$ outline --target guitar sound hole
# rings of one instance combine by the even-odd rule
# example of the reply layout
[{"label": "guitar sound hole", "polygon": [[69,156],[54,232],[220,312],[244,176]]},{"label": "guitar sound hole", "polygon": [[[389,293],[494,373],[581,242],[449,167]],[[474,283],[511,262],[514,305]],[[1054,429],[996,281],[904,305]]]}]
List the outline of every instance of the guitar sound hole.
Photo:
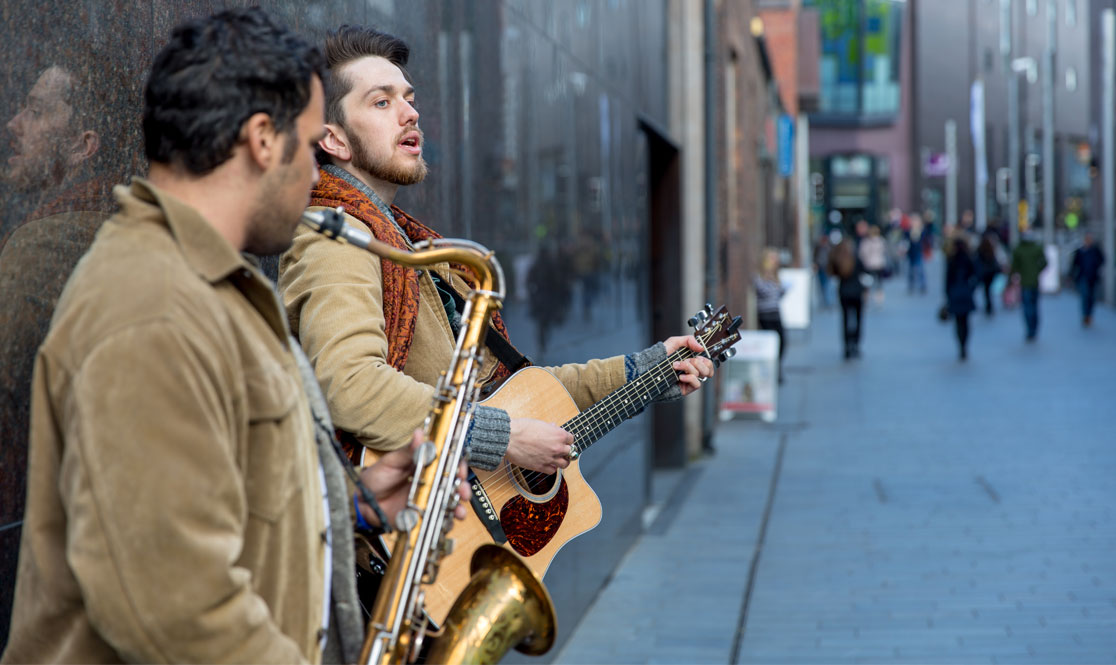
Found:
[{"label": "guitar sound hole", "polygon": [[500,513],[500,520],[510,546],[522,556],[528,557],[537,554],[551,541],[559,529],[568,510],[569,500],[568,486],[565,482],[561,482],[553,497],[545,501],[537,502],[529,500],[522,496],[515,496],[503,506]]},{"label": "guitar sound hole", "polygon": [[554,487],[557,477],[556,473],[548,475],[535,472],[526,472],[526,486],[532,494],[546,494]]}]

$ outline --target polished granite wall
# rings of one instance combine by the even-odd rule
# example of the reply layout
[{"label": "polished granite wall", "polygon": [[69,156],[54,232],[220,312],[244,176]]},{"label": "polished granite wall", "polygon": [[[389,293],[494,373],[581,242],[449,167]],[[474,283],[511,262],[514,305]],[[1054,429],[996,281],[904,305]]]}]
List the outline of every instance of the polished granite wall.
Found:
[{"label": "polished granite wall", "polygon": [[[648,230],[646,195],[647,145],[637,123],[640,117],[666,127],[666,0],[295,0],[260,3],[306,34],[315,37],[342,23],[371,23],[405,38],[412,47],[411,73],[415,81],[431,176],[400,194],[398,204],[447,235],[467,236],[495,249],[511,282],[504,313],[515,344],[538,363],[553,364],[633,351],[650,343]],[[0,117],[4,123],[0,191],[0,545],[0,635],[6,635],[23,506],[29,384],[33,358],[63,283],[112,206],[109,187],[145,169],[137,131],[146,66],[173,26],[182,19],[245,3],[193,0],[8,0],[0,6],[0,41],[5,65],[0,74]],[[559,612],[561,642],[640,528],[640,516],[648,490],[650,420],[643,416],[605,439],[582,459],[582,469],[606,505],[603,524],[563,549],[546,578]]]}]

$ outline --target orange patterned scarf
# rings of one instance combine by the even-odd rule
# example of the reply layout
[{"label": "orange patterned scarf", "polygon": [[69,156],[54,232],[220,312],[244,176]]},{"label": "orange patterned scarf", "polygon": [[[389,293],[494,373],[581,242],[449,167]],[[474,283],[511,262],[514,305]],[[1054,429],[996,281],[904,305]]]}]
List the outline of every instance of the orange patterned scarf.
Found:
[{"label": "orange patterned scarf", "polygon": [[[405,365],[414,335],[419,303],[419,277],[417,271],[388,260],[382,260],[383,311],[389,347],[387,362],[401,373]],[[364,223],[378,240],[407,252],[409,248],[393,224],[368,197],[343,179],[322,170],[320,180],[312,192],[310,205],[334,208],[341,205],[346,212]],[[442,236],[396,207],[391,206],[397,224],[413,243]],[[498,383],[511,374],[508,368],[501,362],[489,383]],[[506,340],[509,336],[498,312],[492,315],[492,325]],[[464,266],[453,267],[465,270]]]}]

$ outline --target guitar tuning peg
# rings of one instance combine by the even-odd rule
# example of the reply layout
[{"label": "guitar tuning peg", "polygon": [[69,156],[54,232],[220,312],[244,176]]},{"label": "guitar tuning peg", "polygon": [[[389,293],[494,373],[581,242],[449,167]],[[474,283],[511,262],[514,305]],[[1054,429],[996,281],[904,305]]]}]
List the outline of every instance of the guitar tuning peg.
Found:
[{"label": "guitar tuning peg", "polygon": [[721,362],[725,362],[736,355],[736,349],[731,347],[727,349],[718,356]]},{"label": "guitar tuning peg", "polygon": [[742,319],[739,315],[733,318],[733,319],[728,329],[730,335],[734,333],[741,327],[742,323]]},{"label": "guitar tuning peg", "polygon": [[707,317],[712,315],[714,310],[713,311],[713,307],[711,303],[707,302],[704,307],[704,311]]},{"label": "guitar tuning peg", "polygon": [[687,322],[690,327],[697,327],[703,323],[708,320],[708,315],[703,311],[698,311]]}]

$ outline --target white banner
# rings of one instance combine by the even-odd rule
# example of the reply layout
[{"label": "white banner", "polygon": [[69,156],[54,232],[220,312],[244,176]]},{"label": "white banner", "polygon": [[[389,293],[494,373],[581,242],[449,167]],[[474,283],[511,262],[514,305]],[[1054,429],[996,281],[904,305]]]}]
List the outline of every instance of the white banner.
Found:
[{"label": "white banner", "polygon": [[984,131],[985,127],[984,83],[978,79],[971,85],[970,106],[970,124],[974,153],[977,186],[983,187],[987,182],[988,178]]}]

